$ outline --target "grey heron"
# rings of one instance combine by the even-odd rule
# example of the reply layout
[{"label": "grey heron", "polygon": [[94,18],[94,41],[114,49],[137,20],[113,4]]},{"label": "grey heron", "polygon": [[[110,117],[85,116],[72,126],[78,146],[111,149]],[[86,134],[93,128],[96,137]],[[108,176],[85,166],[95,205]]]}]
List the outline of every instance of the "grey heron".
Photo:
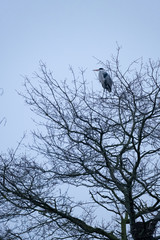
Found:
[{"label": "grey heron", "polygon": [[98,77],[100,82],[101,82],[102,86],[104,89],[105,91],[105,89],[109,92],[113,91],[112,90],[112,86],[113,82],[111,77],[110,76],[103,68],[98,68],[100,69],[95,69],[92,71],[99,71]]}]

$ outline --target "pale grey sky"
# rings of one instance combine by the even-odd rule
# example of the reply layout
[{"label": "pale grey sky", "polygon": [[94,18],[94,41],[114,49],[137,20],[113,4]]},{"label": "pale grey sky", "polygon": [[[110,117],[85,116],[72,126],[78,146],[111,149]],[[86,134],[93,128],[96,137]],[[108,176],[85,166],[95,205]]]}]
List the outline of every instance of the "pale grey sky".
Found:
[{"label": "pale grey sky", "polygon": [[65,0],[0,0],[0,30],[1,34],[0,43],[0,61],[1,75],[0,88],[4,88],[4,94],[0,98],[0,119],[6,116],[7,122],[5,126],[0,125],[0,151],[3,151],[10,147],[15,147],[17,143],[25,131],[33,128],[30,111],[20,96],[18,96],[15,90],[22,91],[23,75],[30,75],[38,69],[39,60],[46,62],[47,66],[53,71],[57,80],[62,80],[69,76],[69,64],[78,72],[79,67],[87,68],[86,75],[89,82],[96,81],[92,70],[97,63],[93,56],[97,57],[103,61],[110,58],[111,55],[116,53],[116,42],[123,47],[121,53],[121,64],[125,66],[138,57],[143,57],[145,62],[149,57],[155,60],[159,58],[160,50],[160,0]]}]

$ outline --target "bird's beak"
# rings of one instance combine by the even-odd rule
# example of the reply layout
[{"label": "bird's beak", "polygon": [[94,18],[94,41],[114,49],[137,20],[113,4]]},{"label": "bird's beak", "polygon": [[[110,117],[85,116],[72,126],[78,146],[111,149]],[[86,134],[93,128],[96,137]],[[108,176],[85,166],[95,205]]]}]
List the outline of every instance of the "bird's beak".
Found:
[{"label": "bird's beak", "polygon": [[99,69],[95,69],[92,71],[99,71]]}]

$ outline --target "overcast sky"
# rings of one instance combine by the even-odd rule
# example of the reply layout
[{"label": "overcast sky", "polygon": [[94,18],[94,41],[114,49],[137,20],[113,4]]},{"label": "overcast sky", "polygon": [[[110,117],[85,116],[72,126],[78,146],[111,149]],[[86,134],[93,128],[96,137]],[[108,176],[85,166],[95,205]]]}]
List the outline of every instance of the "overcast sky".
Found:
[{"label": "overcast sky", "polygon": [[97,63],[93,56],[104,61],[116,53],[116,41],[122,47],[121,56],[121,63],[125,67],[133,60],[142,56],[145,62],[149,58],[158,60],[160,52],[160,0],[67,0],[0,0],[0,67],[1,71],[0,80],[0,88],[3,88],[4,93],[0,98],[0,119],[6,117],[7,121],[5,125],[0,125],[0,151],[4,151],[12,146],[14,148],[26,130],[28,134],[34,127],[29,109],[24,103],[23,99],[15,91],[22,91],[23,80],[22,75],[29,75],[38,70],[38,65],[40,60],[44,61],[53,72],[57,80],[63,80],[69,76],[69,65],[73,66],[76,72],[80,68],[87,68],[86,75],[89,82],[96,81],[92,69],[97,67]]}]

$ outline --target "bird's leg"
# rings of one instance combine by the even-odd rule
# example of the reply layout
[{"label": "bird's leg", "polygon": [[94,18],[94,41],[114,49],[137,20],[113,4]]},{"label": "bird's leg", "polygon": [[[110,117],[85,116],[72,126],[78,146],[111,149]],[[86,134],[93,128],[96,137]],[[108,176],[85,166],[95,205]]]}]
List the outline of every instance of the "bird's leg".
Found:
[{"label": "bird's leg", "polygon": [[[105,88],[103,91],[102,99],[106,99],[107,97],[107,90]],[[105,96],[104,97],[104,95],[105,95]]]},{"label": "bird's leg", "polygon": [[103,98],[105,91],[105,89],[103,89],[103,93],[102,98]]}]

